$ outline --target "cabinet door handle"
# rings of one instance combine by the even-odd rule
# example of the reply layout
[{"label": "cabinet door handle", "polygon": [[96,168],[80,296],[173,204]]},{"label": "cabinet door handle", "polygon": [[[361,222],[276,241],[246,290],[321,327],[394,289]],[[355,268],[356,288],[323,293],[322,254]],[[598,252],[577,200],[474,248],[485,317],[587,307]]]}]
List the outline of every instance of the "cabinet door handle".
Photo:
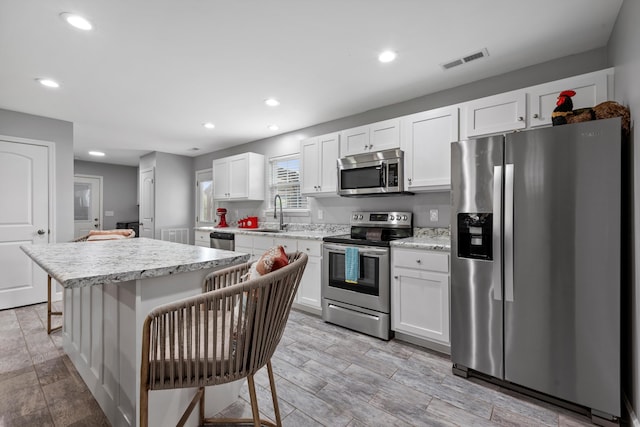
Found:
[{"label": "cabinet door handle", "polygon": [[394,279],[396,279],[396,280],[400,277],[396,275],[395,277],[394,275]]},{"label": "cabinet door handle", "polygon": [[417,259],[416,262],[419,264],[421,264],[421,259]]},{"label": "cabinet door handle", "polygon": [[370,144],[369,147],[369,149],[372,149],[373,148],[373,144]]},{"label": "cabinet door handle", "polygon": [[37,232],[38,235],[44,235],[45,233],[46,232],[42,229],[39,229]]},{"label": "cabinet door handle", "polygon": [[412,183],[412,178],[408,178],[409,185],[410,184]]},{"label": "cabinet door handle", "polygon": [[524,121],[524,117],[520,116],[518,117],[518,121]]},{"label": "cabinet door handle", "polygon": [[533,115],[533,118],[538,119],[539,117],[539,116],[537,113]]}]

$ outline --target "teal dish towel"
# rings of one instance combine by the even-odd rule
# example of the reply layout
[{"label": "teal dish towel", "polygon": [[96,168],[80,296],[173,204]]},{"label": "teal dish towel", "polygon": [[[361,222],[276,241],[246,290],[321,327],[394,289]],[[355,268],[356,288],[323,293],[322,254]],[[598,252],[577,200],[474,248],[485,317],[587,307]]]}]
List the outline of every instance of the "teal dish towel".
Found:
[{"label": "teal dish towel", "polygon": [[350,283],[357,284],[359,276],[359,251],[357,247],[347,247],[345,250],[345,282]]}]

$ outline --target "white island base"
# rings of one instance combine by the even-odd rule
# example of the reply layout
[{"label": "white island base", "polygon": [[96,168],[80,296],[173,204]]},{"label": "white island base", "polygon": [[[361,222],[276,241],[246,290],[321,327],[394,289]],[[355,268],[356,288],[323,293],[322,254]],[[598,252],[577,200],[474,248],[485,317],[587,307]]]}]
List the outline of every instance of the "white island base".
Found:
[{"label": "white island base", "polygon": [[[65,351],[113,426],[139,426],[140,359],[142,342],[142,329],[145,317],[156,306],[201,293],[203,278],[215,268],[109,284],[64,289],[64,311],[63,344]],[[149,426],[174,426],[192,399],[196,388],[155,391],[149,392]],[[206,416],[212,416],[236,401],[243,380],[224,385],[206,388]],[[198,425],[198,409],[196,407],[186,425]]]}]

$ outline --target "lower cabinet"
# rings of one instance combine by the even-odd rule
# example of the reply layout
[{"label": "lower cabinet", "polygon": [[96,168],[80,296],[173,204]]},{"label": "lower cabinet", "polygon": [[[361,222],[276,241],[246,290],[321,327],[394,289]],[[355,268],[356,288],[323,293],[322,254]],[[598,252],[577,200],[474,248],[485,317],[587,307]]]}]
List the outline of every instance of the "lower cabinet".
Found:
[{"label": "lower cabinet", "polygon": [[444,346],[450,346],[449,314],[450,306],[449,254],[444,253],[414,249],[392,248],[391,286],[392,316],[392,330],[425,340],[431,341]]},{"label": "lower cabinet", "polygon": [[249,236],[241,234],[235,234],[235,251],[247,253],[251,254],[250,261],[255,261],[268,249],[276,245],[282,245],[287,253],[291,252],[300,251],[305,252],[308,256],[308,262],[302,277],[298,290],[294,304],[296,308],[316,314],[321,314],[321,277],[322,255],[322,242],[304,239],[299,239],[280,237],[275,238],[268,236]]},{"label": "lower cabinet", "polygon": [[296,303],[296,307],[312,312],[316,314],[321,314],[322,307],[321,294],[322,242],[306,240],[298,240],[297,244],[298,250],[307,253],[308,257],[308,261],[297,293]]},{"label": "lower cabinet", "polygon": [[198,246],[206,247],[210,247],[210,232],[208,231],[203,231],[197,230],[196,229],[195,234],[194,244]]}]

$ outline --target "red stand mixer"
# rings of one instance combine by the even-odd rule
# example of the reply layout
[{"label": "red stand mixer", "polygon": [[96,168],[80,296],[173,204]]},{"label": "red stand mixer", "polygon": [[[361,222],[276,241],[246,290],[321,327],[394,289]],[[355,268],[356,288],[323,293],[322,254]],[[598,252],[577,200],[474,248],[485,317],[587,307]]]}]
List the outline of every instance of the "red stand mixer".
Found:
[{"label": "red stand mixer", "polygon": [[223,228],[228,227],[226,220],[227,209],[225,208],[217,208],[216,211],[216,215],[220,217],[219,224],[215,227],[218,228]]}]

